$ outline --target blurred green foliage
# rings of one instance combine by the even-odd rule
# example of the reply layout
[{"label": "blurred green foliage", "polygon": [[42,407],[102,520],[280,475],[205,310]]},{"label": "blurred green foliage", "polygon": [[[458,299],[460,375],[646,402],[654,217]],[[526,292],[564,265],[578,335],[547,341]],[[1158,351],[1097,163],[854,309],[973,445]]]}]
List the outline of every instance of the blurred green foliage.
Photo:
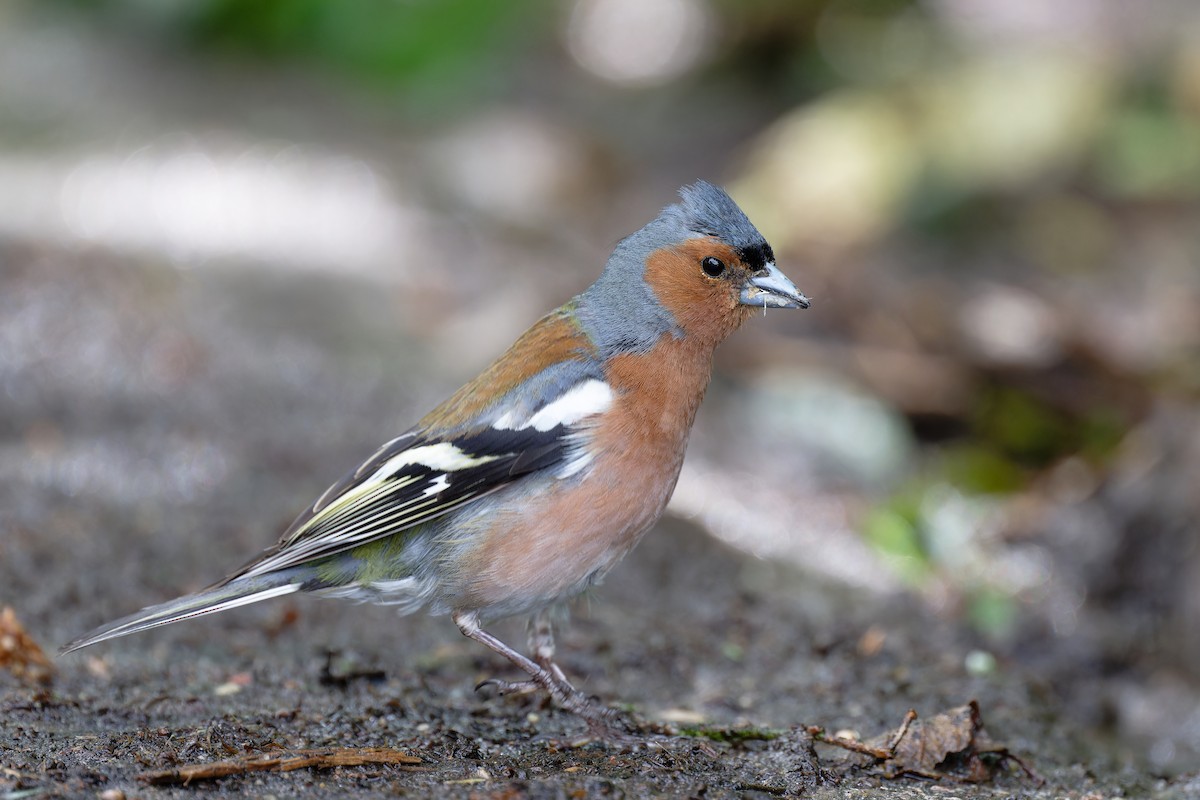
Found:
[{"label": "blurred green foliage", "polygon": [[[1014,465],[1045,467],[1073,453],[1100,460],[1113,451],[1132,421],[1125,419],[1102,403],[1091,404],[1082,414],[1072,414],[1011,386],[997,385],[986,391],[980,399],[974,422],[974,440],[990,448],[995,458],[1008,460]],[[1002,481],[991,490],[1012,490],[1018,487]],[[988,482],[973,487],[985,491],[989,490]]]},{"label": "blurred green foliage", "polygon": [[370,79],[407,82],[420,80],[459,81],[480,70],[495,66],[520,34],[538,33],[535,13],[546,6],[533,0],[514,0],[502,3],[491,0],[297,0],[211,0],[197,7],[183,25],[186,34],[200,45],[271,57],[301,57],[315,59]]},{"label": "blurred green foliage", "polygon": [[919,591],[935,583],[952,587],[962,599],[968,621],[983,635],[995,639],[1008,637],[1014,632],[1019,615],[1019,602],[1011,588],[990,573],[982,543],[974,540],[979,534],[978,518],[968,509],[979,502],[937,480],[919,479],[873,508],[866,517],[863,528],[866,539],[895,574],[907,585]]},{"label": "blurred green foliage", "polygon": [[865,538],[907,585],[920,589],[936,581],[952,584],[964,600],[967,618],[980,633],[992,638],[1005,638],[1014,632],[1018,618],[1019,597],[984,565],[988,559],[987,526],[981,521],[1005,499],[1026,490],[1039,475],[1066,459],[1077,455],[1101,466],[1112,457],[1134,421],[1100,401],[1075,414],[1010,385],[995,384],[981,391],[975,415],[964,435],[926,454],[924,466],[901,487],[875,504],[862,523]]},{"label": "blurred green foliage", "polygon": [[869,514],[864,525],[864,532],[868,542],[880,553],[893,571],[910,585],[920,586],[932,575],[934,568],[928,549],[922,537],[919,492],[899,492],[887,503],[876,506]]},{"label": "blurred green foliage", "polygon": [[1011,594],[995,587],[985,585],[980,587],[974,587],[968,598],[968,617],[976,629],[993,638],[1003,638],[1012,634],[1016,626],[1018,618],[1018,608],[1016,600]]},{"label": "blurred green foliage", "polygon": [[1028,472],[1012,459],[986,443],[969,437],[964,441],[944,447],[940,455],[938,472],[965,491],[983,494],[998,494],[1014,492],[1024,488],[1028,481]]},{"label": "blurred green foliage", "polygon": [[1149,98],[1132,98],[1132,102],[1116,110],[1109,120],[1099,142],[1096,163],[1096,176],[1099,184],[1107,193],[1127,197],[1194,197],[1200,190],[1200,120],[1182,115],[1162,95],[1154,95]]},{"label": "blurred green foliage", "polygon": [[556,18],[551,0],[256,0],[195,0],[183,3],[147,3],[134,0],[99,3],[92,0],[60,0],[56,5],[85,13],[126,31],[147,33],[165,42],[184,43],[199,53],[313,65],[405,100],[416,113],[436,111],[497,87],[515,67],[521,57],[544,41]]}]

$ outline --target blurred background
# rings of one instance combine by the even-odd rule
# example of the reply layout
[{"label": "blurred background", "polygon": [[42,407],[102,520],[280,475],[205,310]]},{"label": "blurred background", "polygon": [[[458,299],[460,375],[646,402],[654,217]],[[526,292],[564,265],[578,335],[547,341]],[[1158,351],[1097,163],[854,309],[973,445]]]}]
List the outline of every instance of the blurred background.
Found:
[{"label": "blurred background", "polygon": [[[108,580],[143,584],[158,538],[105,552],[96,530],[131,527],[181,535],[220,515],[232,492],[262,497],[260,518],[238,522],[263,546],[316,491],[474,374],[532,321],[593,281],[611,248],[698,177],[726,185],[773,244],[782,267],[815,306],[754,321],[724,347],[672,509],[728,543],[870,595],[910,595],[970,640],[968,671],[1028,670],[1068,712],[1062,724],[1104,731],[1132,763],[1160,772],[1200,769],[1200,6],[1192,0],[924,0],[254,0],[12,1],[0,7],[0,596],[56,565],[33,541],[98,553]],[[23,597],[29,614],[58,613],[48,640],[81,632],[70,606],[96,598],[83,577],[77,587]],[[185,552],[233,567],[251,552],[217,559],[197,540]]]}]

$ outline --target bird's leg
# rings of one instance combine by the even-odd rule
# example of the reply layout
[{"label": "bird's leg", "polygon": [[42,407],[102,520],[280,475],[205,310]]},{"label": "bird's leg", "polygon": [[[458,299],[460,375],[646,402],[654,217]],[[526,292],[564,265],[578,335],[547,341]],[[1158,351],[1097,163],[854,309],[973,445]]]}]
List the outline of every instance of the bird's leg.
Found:
[{"label": "bird's leg", "polygon": [[[571,694],[577,691],[553,659],[555,648],[553,628],[548,610],[543,609],[530,618],[528,628],[528,649],[532,653],[534,662],[549,674],[557,686],[565,694]],[[543,687],[534,680],[513,682],[496,679],[490,679],[482,684],[494,689],[501,695],[517,695],[530,693]]]},{"label": "bird's leg", "polygon": [[[617,721],[618,715],[616,711],[594,701],[574,688],[566,679],[560,669],[549,660],[553,652],[553,641],[551,636],[545,660],[547,666],[531,660],[481,628],[474,613],[455,612],[452,618],[463,634],[493,650],[530,675],[531,681],[511,683],[492,679],[482,682],[476,687],[491,686],[496,688],[503,694],[529,691],[537,687],[544,689],[559,706],[582,717],[592,723],[598,723],[604,726]],[[535,645],[535,652],[541,661],[542,653]],[[536,624],[532,638],[536,638],[538,633]]]},{"label": "bird's leg", "polygon": [[567,679],[561,669],[553,660],[555,649],[555,642],[549,609],[541,609],[531,620],[528,635],[529,649],[534,655],[535,662],[552,675],[557,684],[565,691],[572,692],[577,691]]}]

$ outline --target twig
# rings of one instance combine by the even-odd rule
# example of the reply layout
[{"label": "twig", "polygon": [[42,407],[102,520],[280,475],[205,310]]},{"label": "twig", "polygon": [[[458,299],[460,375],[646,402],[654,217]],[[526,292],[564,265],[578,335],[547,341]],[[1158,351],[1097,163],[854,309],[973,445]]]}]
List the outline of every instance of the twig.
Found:
[{"label": "twig", "polygon": [[421,763],[420,759],[402,750],[384,747],[367,748],[321,748],[271,754],[254,754],[231,760],[201,764],[186,765],[167,770],[144,773],[138,779],[151,785],[187,785],[195,781],[214,779],[260,771],[277,771],[284,772],[307,768],[327,768],[376,764],[413,765]]},{"label": "twig", "polygon": [[918,717],[917,712],[913,709],[909,709],[906,714],[899,728],[887,745],[886,750],[891,758],[895,755],[901,742],[908,733],[912,724]]}]

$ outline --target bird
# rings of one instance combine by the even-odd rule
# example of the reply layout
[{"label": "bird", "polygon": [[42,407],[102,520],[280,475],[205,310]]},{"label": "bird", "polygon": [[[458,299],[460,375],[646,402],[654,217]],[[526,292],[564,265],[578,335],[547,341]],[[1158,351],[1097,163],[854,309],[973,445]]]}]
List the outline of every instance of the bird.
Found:
[{"label": "bird", "polygon": [[[660,518],[677,482],[694,418],[710,381],[715,348],[759,310],[809,308],[810,302],[778,268],[770,245],[725,190],[701,180],[680,189],[678,198],[641,229],[618,242],[599,277],[590,287],[536,322],[484,371],[330,487],[296,518],[274,546],[208,589],[138,611],[63,645],[62,654],[118,637],[297,592],[396,606],[404,614],[420,610],[450,616],[462,634],[501,655],[529,677],[519,681],[483,680],[500,694],[545,691],[557,706],[601,727],[619,713],[575,688],[556,663],[550,611],[599,582]],[[488,623],[521,614],[531,618],[528,657],[485,630]]]}]

